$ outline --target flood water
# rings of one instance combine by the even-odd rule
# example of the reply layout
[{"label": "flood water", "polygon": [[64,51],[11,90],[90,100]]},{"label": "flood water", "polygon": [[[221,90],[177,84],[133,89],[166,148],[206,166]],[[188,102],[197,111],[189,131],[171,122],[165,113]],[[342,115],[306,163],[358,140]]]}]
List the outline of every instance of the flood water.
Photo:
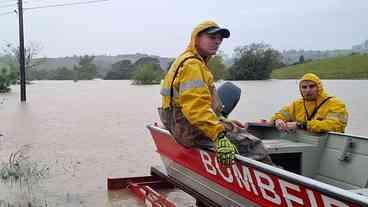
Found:
[{"label": "flood water", "polygon": [[[159,85],[139,86],[131,85],[129,81],[116,81],[95,80],[78,82],[66,81],[36,81],[32,84],[27,86],[27,103],[19,103],[19,86],[14,86],[10,94],[0,94],[0,135],[0,162],[8,162],[9,155],[19,149],[26,147],[28,159],[40,166],[48,166],[48,175],[29,187],[24,187],[20,184],[0,183],[0,206],[24,204],[30,203],[34,206],[144,206],[141,202],[135,199],[131,193],[125,191],[112,193],[106,191],[106,178],[149,175],[150,166],[161,165],[160,157],[155,153],[155,147],[145,126],[158,120],[156,109],[160,105]],[[254,121],[260,119],[267,119],[282,106],[298,97],[297,80],[270,80],[268,81],[243,81],[235,82],[242,90],[242,97],[237,107],[230,117],[243,121]],[[367,121],[368,113],[368,98],[366,94],[368,87],[368,81],[348,80],[329,80],[323,82],[330,94],[339,97],[347,104],[349,111],[349,124],[346,132],[359,135],[368,135]],[[170,199],[181,206],[194,206],[194,200],[178,190],[166,192]]]}]

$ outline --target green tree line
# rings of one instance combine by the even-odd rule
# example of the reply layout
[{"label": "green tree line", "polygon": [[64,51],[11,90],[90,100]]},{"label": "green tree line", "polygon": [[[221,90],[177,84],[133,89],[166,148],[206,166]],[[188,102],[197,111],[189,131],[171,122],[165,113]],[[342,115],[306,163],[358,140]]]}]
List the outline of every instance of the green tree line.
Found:
[{"label": "green tree line", "polygon": [[[227,66],[224,62],[224,55],[221,53],[212,57],[208,63],[208,67],[212,72],[215,80],[225,79],[232,80],[259,80],[270,79],[272,70],[285,66],[282,62],[282,56],[280,52],[274,49],[269,45],[262,43],[254,43],[252,44],[239,47],[234,50],[233,63]],[[107,80],[132,80],[136,84],[148,84],[159,83],[165,72],[160,66],[159,59],[151,57],[144,57],[134,62],[127,60],[121,60],[111,65],[111,70],[109,70],[103,78]],[[74,65],[73,68],[60,67],[55,70],[41,70],[37,69],[37,65],[32,65],[32,55],[28,55],[27,77],[27,80],[90,80],[98,77],[97,67],[94,63],[94,56],[85,55],[79,57],[78,64]],[[14,57],[11,66],[0,66],[0,86],[5,90],[12,83],[17,81],[19,68],[16,62],[18,52],[17,48],[7,45],[7,57]],[[304,62],[304,57],[301,57],[299,61],[300,63]],[[30,49],[27,51],[36,51]],[[14,71],[11,73],[8,71]]]}]

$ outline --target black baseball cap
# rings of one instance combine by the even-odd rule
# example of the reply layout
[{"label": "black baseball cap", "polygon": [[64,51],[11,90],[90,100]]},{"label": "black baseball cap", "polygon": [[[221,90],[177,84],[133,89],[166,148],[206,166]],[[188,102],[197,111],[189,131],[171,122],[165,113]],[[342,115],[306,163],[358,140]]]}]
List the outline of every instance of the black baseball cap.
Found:
[{"label": "black baseball cap", "polygon": [[215,27],[211,27],[206,29],[202,32],[209,34],[222,34],[220,35],[224,38],[229,38],[230,36],[230,32],[229,30],[225,28]]}]

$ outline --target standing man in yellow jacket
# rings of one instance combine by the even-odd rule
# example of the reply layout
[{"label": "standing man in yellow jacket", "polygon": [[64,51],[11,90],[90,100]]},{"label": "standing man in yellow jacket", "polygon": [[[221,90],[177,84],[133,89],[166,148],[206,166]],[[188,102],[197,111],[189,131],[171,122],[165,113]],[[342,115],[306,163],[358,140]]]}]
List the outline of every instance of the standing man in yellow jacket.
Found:
[{"label": "standing man in yellow jacket", "polygon": [[[234,144],[236,141],[230,138],[226,128],[234,129],[236,127],[235,121],[225,121],[221,117],[222,104],[217,95],[213,76],[209,69],[207,64],[212,55],[215,55],[224,38],[230,37],[230,32],[227,28],[222,28],[213,21],[205,21],[196,26],[191,35],[191,39],[187,48],[175,61],[171,66],[164,78],[160,92],[162,96],[162,106],[159,110],[160,117],[163,124],[171,133],[177,142],[187,147],[204,147],[215,148],[220,162],[226,164],[231,164],[234,159],[237,148]],[[247,140],[253,146],[249,146],[243,148],[259,148],[258,152],[259,159],[269,158],[259,140],[255,142]],[[244,145],[245,141],[241,141]]]},{"label": "standing man in yellow jacket", "polygon": [[299,89],[302,97],[283,108],[272,117],[271,122],[281,131],[289,131],[298,128],[307,130],[316,133],[320,133],[333,131],[334,132],[344,132],[348,121],[348,113],[345,104],[340,100],[334,96],[330,96],[325,92],[321,81],[317,75],[310,73],[306,73],[299,82]]}]

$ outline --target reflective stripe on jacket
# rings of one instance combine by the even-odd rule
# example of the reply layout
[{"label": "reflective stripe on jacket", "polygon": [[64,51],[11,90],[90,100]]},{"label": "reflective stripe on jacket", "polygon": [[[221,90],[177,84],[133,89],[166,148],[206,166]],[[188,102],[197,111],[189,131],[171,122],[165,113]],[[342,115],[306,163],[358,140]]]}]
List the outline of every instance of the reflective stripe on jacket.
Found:
[{"label": "reflective stripe on jacket", "polygon": [[[212,109],[213,97],[212,92],[214,89],[214,80],[212,74],[208,68],[206,62],[209,60],[204,60],[199,55],[195,47],[195,40],[199,32],[211,27],[218,26],[217,24],[211,21],[206,21],[197,26],[193,31],[189,45],[186,51],[177,58],[170,68],[165,76],[161,86],[162,104],[162,108],[166,109],[172,106],[179,108],[189,123],[202,131],[210,139],[215,140],[219,134],[225,130],[214,110]],[[178,71],[173,83],[173,90],[172,95],[174,100],[171,104],[170,99],[171,90],[170,87],[174,77],[177,67]],[[187,59],[182,65],[182,67],[178,67],[186,59]],[[197,57],[195,58],[188,58],[190,57]]]}]

